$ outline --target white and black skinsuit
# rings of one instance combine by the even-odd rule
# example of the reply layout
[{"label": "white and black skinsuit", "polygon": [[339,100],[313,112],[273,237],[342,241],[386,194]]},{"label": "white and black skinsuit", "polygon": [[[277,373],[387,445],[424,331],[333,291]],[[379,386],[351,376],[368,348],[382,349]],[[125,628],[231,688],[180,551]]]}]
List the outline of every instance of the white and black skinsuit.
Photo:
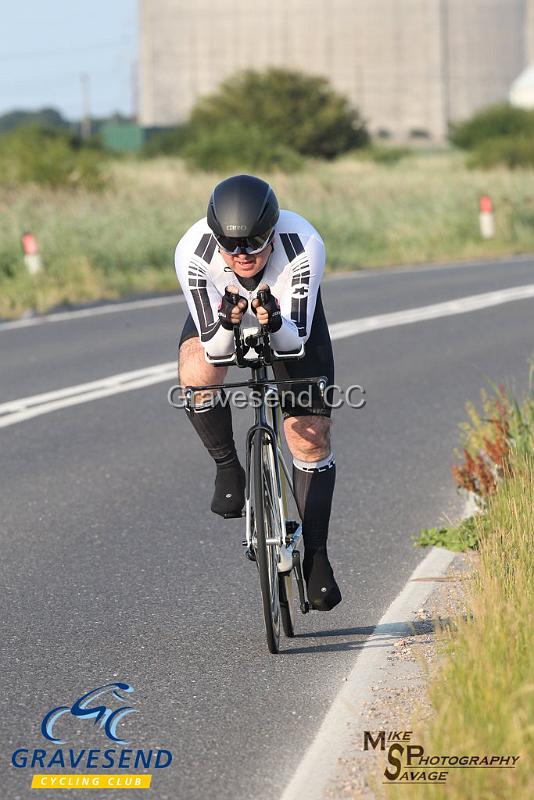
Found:
[{"label": "white and black skinsuit", "polygon": [[291,211],[281,210],[273,241],[273,251],[263,271],[252,278],[239,278],[227,265],[218,251],[217,243],[204,217],[190,228],[177,245],[175,255],[176,272],[202,345],[210,356],[219,357],[232,353],[234,348],[233,331],[221,327],[218,316],[218,308],[226,287],[236,281],[241,285],[240,294],[248,300],[248,307],[243,318],[242,327],[251,328],[258,327],[257,319],[251,308],[251,301],[256,297],[258,284],[266,283],[280,304],[282,326],[278,332],[271,334],[272,347],[279,352],[289,352],[299,349],[302,342],[306,343],[310,335],[325,263],[325,248],[321,237],[312,225],[301,216]]}]

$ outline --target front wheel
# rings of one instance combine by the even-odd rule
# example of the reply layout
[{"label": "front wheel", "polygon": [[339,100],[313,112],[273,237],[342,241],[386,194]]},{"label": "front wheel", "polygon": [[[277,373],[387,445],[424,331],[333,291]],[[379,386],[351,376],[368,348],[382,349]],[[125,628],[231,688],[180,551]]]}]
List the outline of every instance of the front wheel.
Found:
[{"label": "front wheel", "polygon": [[262,430],[256,430],[253,441],[254,491],[254,515],[256,534],[256,556],[259,574],[267,642],[269,651],[274,654],[279,652],[280,632],[280,605],[278,567],[278,554],[276,544],[269,544],[267,540],[276,538],[277,534],[275,477],[272,470],[271,447]]}]

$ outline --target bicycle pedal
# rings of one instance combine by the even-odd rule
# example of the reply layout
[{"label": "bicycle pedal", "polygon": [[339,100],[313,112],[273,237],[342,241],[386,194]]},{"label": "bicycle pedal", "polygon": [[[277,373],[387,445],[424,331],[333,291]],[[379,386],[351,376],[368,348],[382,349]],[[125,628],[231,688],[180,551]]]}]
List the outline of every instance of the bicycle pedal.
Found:
[{"label": "bicycle pedal", "polygon": [[256,562],[256,557],[254,552],[252,548],[247,548],[245,552],[247,559],[253,562]]}]

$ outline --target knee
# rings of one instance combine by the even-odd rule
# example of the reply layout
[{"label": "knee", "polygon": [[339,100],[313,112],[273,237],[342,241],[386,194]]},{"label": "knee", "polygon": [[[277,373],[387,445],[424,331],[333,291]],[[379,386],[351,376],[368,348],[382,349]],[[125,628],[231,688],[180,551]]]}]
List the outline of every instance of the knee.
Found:
[{"label": "knee", "polygon": [[291,452],[294,457],[304,461],[318,461],[328,456],[331,450],[330,431],[331,420],[327,417],[313,416],[293,417],[286,420],[284,425],[287,443]]},{"label": "knee", "polygon": [[[179,382],[181,386],[220,384],[224,381],[227,370],[206,362],[203,348],[198,338],[194,337],[185,341],[179,349],[178,366]],[[195,392],[195,403],[203,403],[211,401],[219,390],[207,390],[202,392]]]},{"label": "knee", "polygon": [[198,338],[194,337],[185,341],[179,348],[178,359],[178,374],[181,385],[194,384],[198,371],[199,358],[203,358],[202,346]]}]

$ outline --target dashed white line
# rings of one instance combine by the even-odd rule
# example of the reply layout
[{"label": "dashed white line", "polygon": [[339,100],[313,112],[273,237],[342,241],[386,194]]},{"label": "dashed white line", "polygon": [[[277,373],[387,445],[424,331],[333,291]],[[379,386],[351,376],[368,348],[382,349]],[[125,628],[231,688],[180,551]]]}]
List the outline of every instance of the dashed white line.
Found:
[{"label": "dashed white line", "polygon": [[[51,323],[147,308],[183,303],[186,299],[181,295],[177,295],[106,304],[88,308],[28,317],[11,321],[0,322],[0,332],[19,328],[32,327]],[[408,274],[432,271],[437,272],[461,268],[476,268],[489,265],[528,263],[532,261],[532,254],[525,254],[478,261],[454,262],[442,265],[434,263],[418,265],[414,267],[399,266],[384,270],[362,270],[328,273],[323,280],[335,282],[339,280],[360,279],[364,277],[374,277],[381,278],[389,272],[396,274]]]},{"label": "dashed white line", "polygon": [[167,362],[162,364],[114,375],[101,379],[19,399],[0,404],[0,415],[8,413],[15,413],[39,405],[43,405],[75,395],[91,394],[99,390],[104,390],[121,385],[129,385],[129,383],[146,377],[157,376],[164,380],[168,372],[177,370],[174,362]]},{"label": "dashed white line", "polygon": [[[110,376],[102,379],[12,401],[0,405],[0,429],[57,410],[174,379],[176,375],[176,366],[172,361],[142,369]],[[534,284],[521,286],[460,298],[453,300],[405,310],[331,324],[330,329],[332,341],[374,331],[471,312],[520,300],[534,298]]]},{"label": "dashed white line", "polygon": [[425,306],[337,323],[330,326],[331,338],[338,339],[372,331],[455,315],[467,313],[474,311],[534,297],[534,284],[530,284],[461,298]]},{"label": "dashed white line", "polygon": [[185,302],[184,295],[174,295],[169,297],[152,298],[141,300],[118,303],[112,303],[91,308],[54,313],[47,315],[31,317],[0,323],[0,332],[12,329],[31,327],[62,321],[73,320],[115,313],[176,304]]},{"label": "dashed white line", "polygon": [[166,381],[171,381],[176,378],[177,367],[173,361],[143,369],[111,376],[103,379],[17,400],[8,402],[0,405],[0,428],[6,427],[61,409],[145,387]]}]

